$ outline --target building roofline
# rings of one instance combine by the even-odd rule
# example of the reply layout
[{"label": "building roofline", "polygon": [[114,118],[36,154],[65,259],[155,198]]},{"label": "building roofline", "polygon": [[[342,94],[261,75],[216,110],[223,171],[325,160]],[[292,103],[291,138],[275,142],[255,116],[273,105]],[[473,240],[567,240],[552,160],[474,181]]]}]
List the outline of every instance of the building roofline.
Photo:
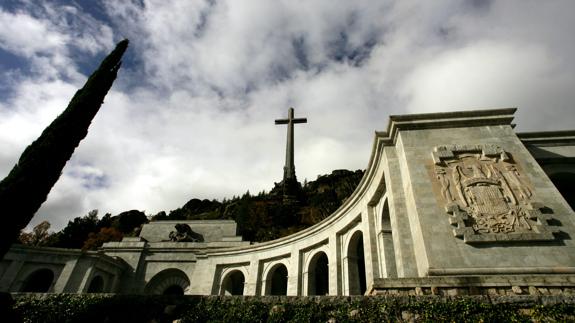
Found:
[{"label": "building roofline", "polygon": [[376,131],[376,138],[383,143],[387,145],[391,145],[395,144],[399,130],[416,130],[429,129],[450,128],[465,127],[484,126],[507,125],[513,126],[512,121],[517,108],[514,107],[510,108],[488,109],[475,110],[417,114],[395,115],[389,117],[388,125],[386,131]]},{"label": "building roofline", "polygon": [[42,254],[51,255],[55,254],[65,256],[88,257],[94,257],[113,265],[125,267],[125,268],[129,267],[127,263],[122,259],[117,257],[113,257],[108,255],[101,251],[91,251],[93,250],[86,251],[79,249],[60,248],[54,247],[47,247],[29,246],[17,244],[13,244],[4,258],[5,259],[9,258],[9,253],[11,252],[16,254],[20,253],[33,254]]},{"label": "building roofline", "polygon": [[535,132],[531,132],[517,133],[517,135],[521,141],[525,144],[575,144],[575,130],[563,130],[559,131],[553,131]]}]

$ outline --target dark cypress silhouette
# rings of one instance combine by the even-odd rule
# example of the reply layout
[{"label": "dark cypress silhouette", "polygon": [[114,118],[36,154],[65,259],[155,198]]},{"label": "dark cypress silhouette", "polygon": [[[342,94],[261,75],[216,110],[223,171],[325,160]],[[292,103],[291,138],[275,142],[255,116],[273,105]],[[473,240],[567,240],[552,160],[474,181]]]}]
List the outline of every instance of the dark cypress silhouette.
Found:
[{"label": "dark cypress silhouette", "polygon": [[116,78],[118,70],[121,65],[121,59],[128,45],[128,40],[126,39],[117,44],[116,48],[104,59],[99,67],[89,78],[82,89],[77,91],[67,107],[43,132],[40,137],[25,149],[18,162],[5,179],[0,182],[0,244],[0,259],[4,256],[20,232],[29,222],[46,199],[51,189],[58,179],[66,163],[71,157],[75,149],[87,134],[89,125],[101,106],[106,95]]}]

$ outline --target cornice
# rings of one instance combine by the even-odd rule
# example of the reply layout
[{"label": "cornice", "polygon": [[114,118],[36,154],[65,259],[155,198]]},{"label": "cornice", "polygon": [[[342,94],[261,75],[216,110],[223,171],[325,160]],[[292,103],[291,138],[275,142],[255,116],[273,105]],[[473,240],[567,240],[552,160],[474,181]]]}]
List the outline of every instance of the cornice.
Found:
[{"label": "cornice", "polygon": [[383,132],[376,132],[377,138],[385,145],[394,145],[400,130],[416,130],[429,129],[452,128],[486,126],[509,125],[513,127],[512,121],[517,108],[508,108],[478,110],[432,113],[400,115],[391,115],[389,119],[387,130]]},{"label": "cornice", "polygon": [[532,132],[518,133],[517,135],[521,141],[525,144],[548,146],[551,145],[556,145],[575,144],[575,130],[563,130],[561,131]]}]

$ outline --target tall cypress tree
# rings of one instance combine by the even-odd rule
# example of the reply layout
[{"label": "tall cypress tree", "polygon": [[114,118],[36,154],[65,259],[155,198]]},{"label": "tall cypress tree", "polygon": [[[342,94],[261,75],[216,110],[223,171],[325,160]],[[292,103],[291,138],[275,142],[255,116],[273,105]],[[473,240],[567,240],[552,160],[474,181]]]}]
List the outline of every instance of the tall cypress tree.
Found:
[{"label": "tall cypress tree", "polygon": [[83,87],[77,91],[67,107],[22,154],[18,162],[7,176],[0,183],[0,249],[0,259],[4,256],[20,232],[30,221],[47,197],[51,189],[60,176],[65,165],[82,139],[87,135],[89,125],[101,106],[107,93],[115,80],[121,64],[121,59],[128,45],[128,40],[126,39],[117,44],[116,48],[104,59],[99,67],[89,78]]}]

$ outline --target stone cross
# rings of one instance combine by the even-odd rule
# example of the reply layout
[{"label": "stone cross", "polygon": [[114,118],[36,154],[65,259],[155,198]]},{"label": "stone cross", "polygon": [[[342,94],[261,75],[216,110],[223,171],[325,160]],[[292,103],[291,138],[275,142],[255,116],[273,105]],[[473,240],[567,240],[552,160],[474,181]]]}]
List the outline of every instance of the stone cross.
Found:
[{"label": "stone cross", "polygon": [[296,179],[295,173],[294,156],[294,124],[299,123],[307,123],[307,118],[294,118],[294,108],[290,107],[288,111],[288,119],[283,119],[275,120],[275,124],[288,124],[287,131],[286,159],[284,170],[284,184],[288,180],[292,180]]}]

